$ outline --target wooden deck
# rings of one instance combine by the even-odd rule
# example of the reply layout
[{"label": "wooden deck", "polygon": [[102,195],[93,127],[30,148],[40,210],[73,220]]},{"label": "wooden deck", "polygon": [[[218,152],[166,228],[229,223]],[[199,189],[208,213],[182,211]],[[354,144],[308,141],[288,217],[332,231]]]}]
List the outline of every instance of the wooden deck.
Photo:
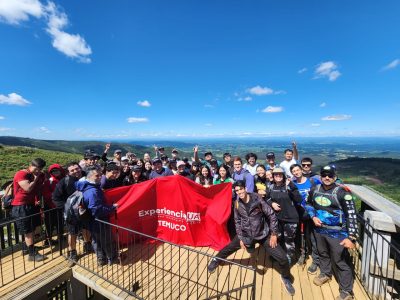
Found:
[{"label": "wooden deck", "polygon": [[[147,299],[212,299],[222,295],[224,299],[250,299],[251,293],[251,287],[229,293],[228,292],[253,283],[254,272],[236,265],[226,264],[221,266],[212,274],[207,273],[207,267],[210,257],[167,244],[136,245],[135,249],[122,249],[123,257],[122,264],[117,264],[99,267],[94,253],[80,257],[79,264],[72,269],[72,276],[99,292],[110,299],[134,299],[127,292],[117,286],[130,290],[135,289],[138,296]],[[291,297],[287,294],[282,286],[279,274],[266,256],[263,249],[258,249],[252,258],[246,251],[240,250],[227,259],[245,265],[256,265],[255,257],[258,257],[256,273],[256,300],[269,299],[278,300],[283,299],[330,300],[335,298],[339,292],[338,284],[334,279],[320,288],[312,283],[314,276],[307,273],[307,267],[303,269],[297,265],[290,269],[294,278],[295,296]],[[5,295],[28,281],[66,261],[55,252],[50,252],[49,248],[43,250],[48,257],[48,262],[33,270],[33,262],[27,262],[27,256],[23,257],[20,251],[14,254],[14,265],[11,256],[1,258],[1,272],[3,280],[0,285],[0,295]],[[355,299],[361,300],[369,299],[359,281],[355,281],[354,287]],[[194,249],[212,255],[217,254],[214,250],[205,247]],[[94,275],[91,270],[99,275]]]}]

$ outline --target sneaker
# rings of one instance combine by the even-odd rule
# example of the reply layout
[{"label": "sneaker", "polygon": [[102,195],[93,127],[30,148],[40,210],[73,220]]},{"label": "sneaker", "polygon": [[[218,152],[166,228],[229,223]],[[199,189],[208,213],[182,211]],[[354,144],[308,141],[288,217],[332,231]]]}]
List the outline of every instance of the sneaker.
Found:
[{"label": "sneaker", "polygon": [[71,250],[70,252],[69,259],[75,262],[75,264],[78,260],[77,250],[76,252],[76,250]]},{"label": "sneaker", "polygon": [[314,263],[314,262],[308,267],[307,272],[310,274],[316,274],[318,268],[317,264]]},{"label": "sneaker", "polygon": [[329,282],[331,279],[332,278],[324,274],[320,274],[314,278],[313,283],[318,286],[321,286],[327,282]]},{"label": "sneaker", "polygon": [[107,260],[99,259],[97,262],[98,266],[100,267],[106,265],[107,265]]},{"label": "sneaker", "polygon": [[295,290],[292,284],[290,279],[285,277],[281,276],[281,280],[285,288],[285,289],[290,296],[294,296],[295,292]]},{"label": "sneaker", "polygon": [[343,291],[341,291],[339,296],[336,297],[336,300],[350,300],[355,298],[349,293],[344,291]]},{"label": "sneaker", "polygon": [[219,261],[217,259],[213,258],[209,264],[207,268],[209,273],[214,273],[217,268],[219,264]]},{"label": "sneaker", "polygon": [[91,242],[85,242],[83,246],[83,250],[85,254],[94,253],[93,248]]},{"label": "sneaker", "polygon": [[306,262],[306,259],[305,255],[300,255],[299,260],[298,258],[297,264],[300,266],[304,266]]},{"label": "sneaker", "polygon": [[45,256],[38,253],[33,254],[35,255],[29,255],[28,257],[28,261],[34,261],[39,262],[37,261],[42,261],[47,258]]}]

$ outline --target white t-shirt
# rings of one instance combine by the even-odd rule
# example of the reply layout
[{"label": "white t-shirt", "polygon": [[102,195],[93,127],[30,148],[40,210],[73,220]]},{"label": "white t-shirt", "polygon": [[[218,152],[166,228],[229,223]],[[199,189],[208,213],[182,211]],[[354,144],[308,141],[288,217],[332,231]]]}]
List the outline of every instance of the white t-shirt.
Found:
[{"label": "white t-shirt", "polygon": [[281,162],[279,166],[284,170],[286,175],[292,177],[293,177],[292,173],[290,171],[290,166],[297,163],[297,162],[293,157],[291,161],[287,161],[285,160]]},{"label": "white t-shirt", "polygon": [[256,175],[256,170],[259,165],[258,163],[253,166],[253,167],[249,164],[245,163],[243,166],[243,168],[249,171],[253,176]]}]

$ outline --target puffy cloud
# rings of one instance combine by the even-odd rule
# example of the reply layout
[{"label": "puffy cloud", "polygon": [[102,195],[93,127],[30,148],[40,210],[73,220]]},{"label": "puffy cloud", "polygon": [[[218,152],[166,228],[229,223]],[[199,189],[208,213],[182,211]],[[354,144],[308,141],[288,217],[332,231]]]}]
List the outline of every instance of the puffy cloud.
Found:
[{"label": "puffy cloud", "polygon": [[301,74],[307,71],[309,69],[305,68],[303,68],[297,71],[299,72],[296,73]]},{"label": "puffy cloud", "polygon": [[274,93],[274,91],[270,88],[266,87],[262,87],[259,85],[253,87],[248,89],[247,92],[253,95],[261,96],[262,95],[270,95]]},{"label": "puffy cloud", "polygon": [[89,57],[92,53],[90,46],[86,43],[85,39],[78,34],[71,34],[64,31],[63,29],[69,25],[68,16],[57,7],[55,3],[51,1],[47,2],[47,5],[43,5],[39,0],[0,0],[0,20],[10,24],[16,25],[28,20],[31,16],[39,19],[43,19],[47,24],[46,30],[50,35],[52,39],[52,45],[59,51],[69,57],[85,63],[89,63],[92,61]]},{"label": "puffy cloud", "polygon": [[238,101],[243,101],[247,102],[252,101],[252,97],[250,96],[246,96],[244,97],[240,97],[239,96]]},{"label": "puffy cloud", "polygon": [[267,113],[275,113],[282,112],[284,109],[285,108],[278,106],[279,107],[269,106],[265,108],[262,111],[262,112]]},{"label": "puffy cloud", "polygon": [[332,61],[326,61],[328,62],[323,62],[318,65],[315,70],[315,79],[317,78],[321,78],[326,77],[331,81],[335,81],[341,74],[338,70],[338,66]]},{"label": "puffy cloud", "polygon": [[321,120],[326,121],[339,121],[348,120],[352,118],[352,116],[351,115],[341,114],[339,115],[334,115],[328,116],[321,118]]},{"label": "puffy cloud", "polygon": [[324,106],[325,108],[327,104],[325,103],[327,102],[322,102],[319,106],[323,108]]},{"label": "puffy cloud", "polygon": [[386,71],[392,69],[393,69],[400,65],[400,59],[396,59],[394,60],[387,65],[382,68],[382,71]]},{"label": "puffy cloud", "polygon": [[15,105],[22,106],[26,106],[32,103],[25,99],[21,96],[15,93],[11,93],[6,96],[0,94],[0,104]]},{"label": "puffy cloud", "polygon": [[151,104],[148,100],[144,100],[143,101],[139,101],[136,103],[140,106],[145,107],[150,107],[151,105]]},{"label": "puffy cloud", "polygon": [[11,130],[13,129],[10,128],[0,127],[0,132],[12,131]]},{"label": "puffy cloud", "polygon": [[48,134],[48,133],[52,133],[51,132],[47,127],[42,126],[42,127],[37,128],[37,131]]},{"label": "puffy cloud", "polygon": [[31,16],[36,18],[40,18],[44,15],[43,7],[40,1],[36,0],[0,0],[0,21],[2,21],[13,25],[17,25],[24,21],[27,21]]},{"label": "puffy cloud", "polygon": [[129,117],[127,120],[128,123],[145,123],[149,121],[148,118],[138,117]]}]

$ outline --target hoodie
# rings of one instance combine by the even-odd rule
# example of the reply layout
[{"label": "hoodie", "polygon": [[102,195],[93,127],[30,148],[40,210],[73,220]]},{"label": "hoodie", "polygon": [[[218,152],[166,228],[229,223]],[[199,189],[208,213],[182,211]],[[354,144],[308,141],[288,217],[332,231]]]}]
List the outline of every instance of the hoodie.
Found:
[{"label": "hoodie", "polygon": [[104,194],[101,188],[100,189],[100,184],[95,184],[85,180],[81,181],[78,181],[75,183],[76,189],[83,192],[83,196],[85,205],[90,211],[93,218],[96,218],[101,220],[108,221],[111,213],[115,210],[114,206],[110,206],[105,203]]},{"label": "hoodie", "polygon": [[[54,208],[56,207],[52,200],[52,194],[54,191],[58,182],[64,177],[64,171],[61,165],[57,164],[53,164],[48,168],[48,172],[50,176],[50,177],[44,181],[43,186],[42,194],[45,204],[46,208]],[[61,173],[58,177],[56,177],[50,173],[54,169],[59,169]]]}]

